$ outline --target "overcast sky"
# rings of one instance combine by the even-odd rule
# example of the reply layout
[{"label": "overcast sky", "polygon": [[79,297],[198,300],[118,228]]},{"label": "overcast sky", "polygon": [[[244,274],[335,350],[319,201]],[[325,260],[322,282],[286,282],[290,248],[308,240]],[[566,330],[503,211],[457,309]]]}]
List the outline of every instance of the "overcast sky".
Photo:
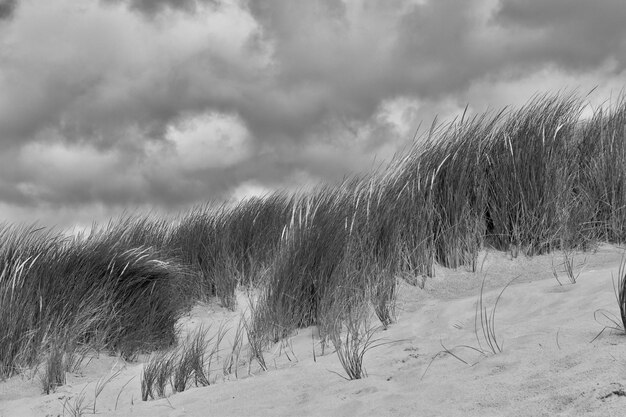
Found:
[{"label": "overcast sky", "polygon": [[209,200],[233,200],[279,188],[295,189],[372,168],[408,144],[421,121],[428,127],[435,115],[445,119],[461,113],[466,104],[475,112],[524,103],[536,92],[578,89],[583,94],[597,86],[590,100],[598,103],[620,92],[626,79],[626,2],[622,0],[47,0],[0,0],[0,221],[39,223],[58,226],[87,225],[128,209],[151,209],[162,213],[179,211]]}]

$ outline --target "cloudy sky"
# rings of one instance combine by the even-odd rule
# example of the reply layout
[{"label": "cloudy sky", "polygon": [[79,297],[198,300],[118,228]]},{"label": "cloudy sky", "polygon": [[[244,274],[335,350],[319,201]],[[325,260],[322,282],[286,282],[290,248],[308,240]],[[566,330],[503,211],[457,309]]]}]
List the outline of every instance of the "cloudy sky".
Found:
[{"label": "cloudy sky", "polygon": [[421,120],[427,127],[436,115],[444,119],[459,114],[467,103],[474,112],[524,103],[536,92],[578,89],[582,94],[598,86],[589,100],[595,105],[620,92],[626,79],[626,2],[622,0],[48,0],[0,0],[0,222],[34,222],[64,227],[100,221],[129,208],[173,213],[202,202],[234,200],[280,188],[295,189],[372,168],[409,144]]}]

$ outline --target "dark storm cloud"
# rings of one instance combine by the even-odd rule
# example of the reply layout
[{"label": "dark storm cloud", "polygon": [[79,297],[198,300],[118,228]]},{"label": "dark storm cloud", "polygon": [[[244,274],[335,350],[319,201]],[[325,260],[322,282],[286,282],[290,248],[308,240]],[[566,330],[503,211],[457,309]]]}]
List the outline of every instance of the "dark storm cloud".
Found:
[{"label": "dark storm cloud", "polygon": [[[0,96],[0,140],[4,145],[15,146],[38,140],[51,133],[68,142],[86,141],[104,148],[149,139],[162,140],[166,128],[184,114],[219,109],[234,109],[233,98],[247,88],[246,81],[241,79],[237,65],[246,66],[247,62],[233,63],[222,57],[210,37],[205,40],[207,44],[185,49],[184,41],[198,42],[203,33],[202,22],[184,23],[185,17],[178,17],[173,28],[168,26],[164,36],[157,26],[139,22],[133,17],[115,10],[107,10],[100,14],[94,8],[86,12],[50,9],[48,22],[37,15],[32,22],[26,19],[16,32],[15,46],[0,50],[0,87],[4,93]],[[166,35],[180,36],[181,46],[170,42]]]},{"label": "dark storm cloud", "polygon": [[[268,103],[243,112],[245,119],[258,129],[289,128],[290,137],[302,137],[313,131],[323,130],[328,121],[367,121],[376,113],[384,100],[400,96],[410,96],[429,99],[448,97],[464,91],[477,79],[503,71],[506,66],[506,49],[496,40],[480,36],[487,19],[476,11],[483,1],[436,0],[423,3],[404,2],[364,2],[351,5],[339,0],[300,2],[278,0],[267,2],[248,1],[249,10],[262,26],[262,38],[273,47],[275,94],[261,97]],[[279,106],[270,104],[284,100],[287,105]],[[289,125],[292,120],[298,121],[294,126]]]},{"label": "dark storm cloud", "polygon": [[138,11],[149,16],[154,16],[166,9],[178,10],[192,13],[196,11],[199,3],[215,5],[215,6],[219,4],[219,0],[101,0],[102,2],[115,4],[120,3],[126,4],[130,9]]},{"label": "dark storm cloud", "polygon": [[[264,72],[265,78],[246,94],[243,100],[233,104],[254,133],[269,140],[301,141],[312,135],[331,137],[328,127],[353,119],[366,120],[376,111],[381,99],[394,93],[386,90],[387,56],[375,61],[377,44],[361,37],[366,32],[359,22],[349,22],[344,2],[335,0],[325,0],[314,2],[274,1],[266,2],[248,1],[249,10],[261,27],[250,41],[270,49],[272,63]],[[371,37],[378,37],[377,28],[373,26]]]},{"label": "dark storm cloud", "polygon": [[18,4],[18,0],[0,0],[0,21],[2,20],[6,20],[10,19],[13,15]]},{"label": "dark storm cloud", "polygon": [[[19,93],[32,94],[31,100],[19,101],[0,116],[2,139],[20,142],[51,126],[61,129],[68,139],[90,137],[115,143],[128,125],[134,125],[148,137],[160,139],[167,127],[185,114],[212,111],[239,114],[256,137],[263,141],[305,140],[311,136],[333,136],[328,127],[350,122],[366,122],[377,112],[382,101],[401,95],[432,99],[460,95],[477,80],[528,67],[536,68],[555,63],[571,69],[598,66],[611,56],[622,60],[624,7],[614,1],[592,14],[588,3],[579,1],[503,2],[490,20],[478,12],[484,1],[441,0],[415,4],[405,0],[391,6],[385,2],[368,2],[355,6],[339,0],[301,2],[275,0],[266,2],[248,1],[247,8],[260,27],[253,30],[236,58],[216,52],[220,45],[211,39],[186,57],[154,54],[155,70],[148,61],[144,73],[138,68],[134,79],[124,73],[117,86],[109,63],[105,61],[90,74],[81,67],[46,68],[46,73],[31,74],[35,82],[26,83]],[[167,8],[188,9],[197,3],[185,1],[130,1],[125,4],[149,14]],[[129,60],[129,56],[112,56],[112,60]],[[484,33],[492,27],[498,32],[491,36]],[[260,57],[266,55],[271,62],[265,64]],[[112,94],[120,88],[125,88],[124,94]],[[15,67],[15,73],[23,74],[23,68]],[[86,54],[77,59],[92,59]]]},{"label": "dark storm cloud", "polygon": [[574,0],[502,0],[494,16],[494,22],[510,30],[513,35],[510,40],[510,44],[518,59],[528,62],[549,62],[569,70],[580,71],[598,66],[609,60],[614,60],[617,65],[616,72],[624,70],[626,62],[626,3],[621,0],[602,0],[596,1]]},{"label": "dark storm cloud", "polygon": [[[472,93],[476,97],[498,97],[491,87],[511,84],[548,68],[557,82],[564,73],[588,75],[614,62],[613,74],[624,68],[626,3],[619,1],[547,0],[463,0],[398,1],[368,0],[267,0],[86,0],[79,5],[71,0],[20,3],[20,14],[12,13],[17,1],[0,0],[0,15],[11,22],[0,27],[0,203],[25,208],[139,204],[170,208],[183,206],[213,198],[227,198],[245,184],[268,189],[312,181],[335,180],[351,172],[372,168],[373,155],[388,156],[407,143],[421,118],[428,124],[436,113],[452,113],[464,107],[474,86],[482,85],[486,93]],[[393,103],[401,99],[416,108],[407,112],[397,128],[386,113],[403,110]],[[219,115],[221,122],[202,120],[206,115]],[[208,126],[191,126],[198,120]]]},{"label": "dark storm cloud", "polygon": [[401,84],[398,91],[408,87],[414,94],[429,98],[445,96],[462,90],[482,74],[499,70],[494,65],[494,59],[496,55],[490,45],[482,44],[475,39],[476,31],[482,22],[475,16],[474,11],[479,2],[473,1],[459,2],[452,0],[443,0],[414,5],[400,19],[398,27],[398,41],[394,51],[395,64]]}]

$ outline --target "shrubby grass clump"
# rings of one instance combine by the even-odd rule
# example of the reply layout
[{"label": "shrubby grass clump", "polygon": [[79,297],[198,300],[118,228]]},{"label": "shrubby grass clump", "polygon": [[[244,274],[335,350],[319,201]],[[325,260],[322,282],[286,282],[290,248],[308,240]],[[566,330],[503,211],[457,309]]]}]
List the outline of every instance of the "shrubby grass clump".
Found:
[{"label": "shrubby grass clump", "polygon": [[10,225],[0,226],[0,374],[3,378],[42,361],[57,340],[68,341],[60,350],[70,352],[81,346],[109,349],[131,358],[138,352],[171,346],[176,340],[176,321],[195,301],[217,296],[227,308],[235,308],[235,288],[244,284],[260,294],[245,330],[261,352],[266,344],[280,340],[301,326],[319,325],[323,340],[337,339],[337,332],[347,328],[344,311],[365,301],[373,309],[384,327],[393,323],[397,275],[433,276],[434,265],[475,270],[477,255],[484,246],[529,256],[557,250],[587,249],[599,241],[622,244],[626,238],[626,101],[624,97],[581,120],[584,100],[574,94],[540,95],[519,109],[461,117],[445,124],[434,124],[425,137],[418,138],[412,148],[375,172],[291,195],[280,192],[230,205],[199,207],[173,220],[154,216],[126,216],[73,239],[47,229]]},{"label": "shrubby grass clump", "polygon": [[160,351],[151,356],[143,368],[141,379],[141,386],[142,400],[156,399],[165,397],[169,391],[173,393],[184,391],[192,386],[207,386],[212,384],[211,374],[214,363],[217,359],[222,341],[227,331],[225,326],[221,326],[213,336],[209,337],[209,329],[200,328],[188,336],[176,349]]},{"label": "shrubby grass clump", "polygon": [[487,231],[491,244],[500,249],[506,250],[507,246],[528,255],[541,254],[563,246],[570,247],[579,243],[581,238],[575,232],[583,219],[577,211],[580,202],[574,196],[577,174],[575,133],[582,108],[580,101],[570,96],[540,96],[522,108],[507,115],[490,142],[486,151],[487,181],[486,209],[490,220]]},{"label": "shrubby grass clump", "polygon": [[388,325],[392,320],[395,295],[396,274],[400,268],[400,224],[393,220],[388,211],[390,206],[384,189],[375,177],[348,181],[338,187],[322,187],[307,195],[302,196],[293,207],[292,216],[281,237],[280,247],[263,287],[262,293],[254,320],[255,328],[264,329],[271,334],[271,340],[275,342],[291,333],[295,329],[334,320],[324,316],[335,310],[334,303],[347,301],[335,298],[337,293],[370,296],[380,318]]},{"label": "shrubby grass clump", "polygon": [[626,239],[626,159],[626,96],[622,95],[617,101],[614,106],[608,109],[600,108],[593,115],[591,119],[581,125],[579,130],[574,133],[579,137],[577,152],[578,163],[576,172],[578,186],[572,193],[583,202],[584,214],[588,215],[583,232],[592,239],[617,243],[623,243]]},{"label": "shrubby grass clump", "polygon": [[196,209],[181,218],[178,225],[167,238],[167,247],[177,255],[181,262],[196,275],[196,294],[198,298],[217,296],[225,307],[235,308],[235,289],[238,284],[251,284],[272,263],[276,253],[281,234],[291,212],[294,198],[279,192],[262,198],[251,198],[231,207],[226,206],[214,207],[205,206]]},{"label": "shrubby grass clump", "polygon": [[[383,326],[392,322],[396,274],[407,271],[432,276],[434,262],[453,269],[462,266],[475,271],[478,253],[485,246],[530,256],[556,250],[587,249],[600,239],[619,243],[624,233],[626,156],[624,131],[626,108],[624,100],[605,112],[599,111],[589,120],[580,120],[584,102],[573,95],[536,96],[521,109],[461,118],[446,125],[435,126],[406,156],[396,159],[388,168],[364,177],[354,178],[334,187],[322,187],[296,200],[257,309],[262,312],[255,319],[257,329],[265,329],[273,341],[285,336],[298,327],[316,324],[323,330],[337,328],[336,293],[369,294]],[[348,294],[339,303],[351,302]]]},{"label": "shrubby grass clump", "polygon": [[0,376],[9,377],[21,368],[36,365],[45,351],[72,352],[78,345],[91,345],[99,349],[110,349],[130,359],[138,352],[168,345],[175,342],[175,324],[187,305],[184,294],[187,274],[180,264],[163,252],[151,247],[130,247],[129,239],[136,243],[137,236],[129,237],[126,229],[117,224],[85,236],[70,238],[51,231],[32,227],[4,226],[0,231],[3,238],[0,244],[0,264],[3,270],[0,283]]}]

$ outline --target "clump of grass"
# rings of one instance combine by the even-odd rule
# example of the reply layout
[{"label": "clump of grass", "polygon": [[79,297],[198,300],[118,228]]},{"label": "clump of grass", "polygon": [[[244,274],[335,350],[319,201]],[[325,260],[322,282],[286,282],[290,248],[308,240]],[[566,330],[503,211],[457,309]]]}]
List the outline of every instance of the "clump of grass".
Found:
[{"label": "clump of grass", "polygon": [[437,353],[431,360],[422,378],[435,359],[443,353],[451,356],[468,366],[472,366],[478,362],[470,363],[458,354],[453,351],[457,348],[464,348],[476,352],[482,357],[489,355],[495,355],[501,353],[503,349],[503,342],[496,331],[495,321],[497,306],[504,292],[518,277],[513,278],[504,286],[498,295],[491,309],[486,306],[484,300],[484,289],[486,276],[484,275],[478,299],[476,303],[474,323],[474,330],[477,346],[465,345],[460,345],[450,349],[441,342],[443,350]]},{"label": "clump of grass", "polygon": [[488,161],[485,154],[489,142],[495,133],[500,115],[492,116],[486,115],[470,119],[462,118],[442,127],[441,133],[424,152],[420,161],[423,165],[419,167],[423,191],[427,200],[432,206],[434,221],[433,237],[435,253],[437,261],[447,267],[455,268],[466,265],[475,270],[477,258],[485,232],[485,207],[488,190],[487,173],[483,166]]},{"label": "clump of grass", "polygon": [[243,201],[234,206],[202,207],[193,210],[181,219],[168,238],[167,245],[178,254],[181,262],[193,271],[197,279],[196,294],[199,299],[215,296],[219,298],[223,306],[235,310],[235,290],[238,284],[248,285],[256,280],[273,260],[278,247],[283,227],[287,224],[293,203],[293,198],[278,192],[262,198],[251,198]]},{"label": "clump of grass", "polygon": [[223,362],[223,375],[227,376],[234,373],[236,379],[238,377],[238,370],[240,361],[241,351],[243,344],[243,338],[245,327],[245,318],[241,317],[237,326],[232,342],[230,351]]},{"label": "clump of grass", "polygon": [[[619,309],[619,318],[613,313],[603,309],[596,310],[594,313],[594,319],[603,326],[602,330],[590,341],[590,343],[594,341],[604,333],[607,329],[616,331],[622,333],[626,333],[626,255],[622,257],[618,271],[617,283],[615,278],[612,274],[612,280],[615,294]],[[606,323],[601,323],[600,318],[602,318]]]},{"label": "clump of grass", "polygon": [[228,330],[223,323],[212,337],[207,337],[211,328],[205,330],[201,328],[185,342],[181,350],[181,355],[180,365],[188,375],[191,369],[195,386],[207,386],[211,384],[211,377],[213,362],[218,359],[221,344]]},{"label": "clump of grass", "polygon": [[618,272],[618,276],[616,294],[620,312],[620,316],[622,327],[622,329],[626,329],[626,256],[622,257],[622,258]]},{"label": "clump of grass", "polygon": [[[186,390],[196,371],[200,367],[201,373],[197,376],[198,380],[204,377],[203,364],[203,358],[205,346],[195,346],[193,345],[179,352],[179,356],[176,358],[172,367],[172,373],[170,379],[171,385],[174,392],[182,392]],[[200,343],[205,342],[201,338]],[[201,348],[203,352],[199,352]]]},{"label": "clump of grass", "polygon": [[95,385],[94,392],[94,398],[91,409],[93,414],[96,415],[97,406],[97,402],[99,397],[103,391],[106,386],[120,375],[123,369],[124,368],[118,368],[117,370],[113,370],[109,376],[104,376],[98,379]]},{"label": "clump of grass", "polygon": [[357,295],[369,294],[382,321],[387,325],[393,321],[396,282],[395,275],[400,269],[400,235],[402,227],[393,216],[390,198],[398,199],[392,186],[388,189],[383,186],[389,178],[380,181],[374,177],[347,181],[337,188],[321,187],[311,194],[302,196],[294,206],[289,225],[285,226],[279,251],[264,283],[258,305],[259,314],[253,316],[254,320],[264,322],[254,324],[254,329],[267,329],[270,340],[276,342],[296,328],[320,324],[323,331],[326,312],[333,309],[333,303],[345,301],[336,299],[335,295],[341,287],[352,287]]},{"label": "clump of grass", "polygon": [[[504,292],[518,277],[513,278],[504,286],[498,295],[490,312],[484,302],[484,294],[485,276],[482,281],[480,293],[476,306],[475,321],[475,334],[478,345],[481,352],[495,354],[502,352],[503,347],[503,343],[499,338],[496,331],[495,320],[497,306]],[[480,336],[482,334],[482,339],[485,344],[484,348]]]},{"label": "clump of grass", "polygon": [[[140,352],[169,348],[176,341],[175,322],[196,300],[217,296],[225,307],[235,309],[235,289],[240,285],[257,288],[261,295],[247,332],[260,353],[265,343],[276,342],[299,327],[318,325],[323,341],[337,329],[331,313],[337,305],[356,302],[351,298],[338,299],[335,294],[348,287],[370,302],[384,327],[393,322],[397,275],[433,277],[435,264],[475,271],[479,251],[487,245],[503,251],[531,256],[556,250],[585,250],[598,241],[623,242],[626,237],[626,100],[623,96],[613,106],[596,109],[590,120],[579,119],[584,102],[574,94],[539,95],[519,109],[468,117],[469,111],[450,123],[433,125],[407,153],[371,173],[292,195],[280,192],[219,207],[202,206],[174,220],[152,216],[127,216],[74,238],[33,226],[0,225],[0,377],[6,377],[40,362],[54,333],[64,334],[79,322],[88,323],[76,332],[75,345],[112,350],[131,360]],[[492,329],[493,317],[481,307],[485,352],[502,348]],[[570,280],[578,278],[572,260],[567,267]],[[182,373],[179,386],[187,385]]]},{"label": "clump of grass", "polygon": [[[320,300],[326,288],[332,286],[336,279],[345,248],[345,237],[347,233],[344,226],[344,217],[337,198],[338,190],[325,188],[311,196],[304,196],[294,207],[289,225],[285,227],[279,251],[269,273],[268,280],[264,284],[258,308],[259,312],[264,312],[253,316],[272,324],[278,337],[273,337],[275,342],[295,328],[309,326],[317,321]],[[256,323],[255,328],[264,327]]]},{"label": "clump of grass", "polygon": [[252,360],[255,360],[263,371],[267,371],[268,368],[265,359],[264,351],[270,343],[269,338],[273,333],[276,341],[285,336],[281,333],[276,335],[277,327],[268,320],[269,314],[262,303],[260,306],[250,299],[250,319],[241,318],[240,324],[243,328],[247,337],[249,353],[248,369],[249,374],[251,368]]},{"label": "clump of grass", "polygon": [[[571,284],[575,284],[583,271],[586,263],[586,258],[581,262],[577,264],[576,261],[576,257],[573,251],[567,249],[563,251],[563,262],[559,265],[563,267],[563,271]],[[552,262],[552,272],[559,285],[563,285],[559,277],[559,275],[553,259]]]},{"label": "clump of grass", "polygon": [[615,243],[625,242],[626,232],[626,173],[624,167],[626,163],[626,96],[622,94],[615,101],[612,106],[595,109],[593,116],[581,126],[578,135],[580,139],[578,143],[578,180],[579,186],[578,193],[584,200],[587,209],[585,213],[588,225],[585,229],[587,233],[600,240]]},{"label": "clump of grass", "polygon": [[576,178],[576,169],[571,161],[575,160],[574,148],[570,142],[580,115],[581,103],[573,96],[538,96],[520,110],[510,113],[491,140],[487,154],[488,169],[487,208],[490,220],[489,231],[492,244],[500,248],[506,248],[512,245],[518,248],[523,248],[527,255],[539,254],[548,252],[558,245],[564,229],[562,213],[568,211]]},{"label": "clump of grass", "polygon": [[220,345],[227,331],[225,327],[221,325],[214,336],[208,337],[210,329],[205,329],[201,327],[187,337],[185,341],[175,349],[158,353],[152,356],[144,366],[141,382],[142,401],[166,397],[169,386],[172,393],[182,392],[189,388],[192,382],[197,386],[207,386],[211,384],[211,367],[220,350]]},{"label": "clump of grass", "polygon": [[66,374],[76,372],[89,355],[90,351],[84,347],[73,345],[72,338],[67,336],[63,339],[59,336],[54,336],[48,345],[47,351],[40,369],[37,370],[40,372],[39,378],[41,383],[43,393],[47,395],[55,391],[57,387],[65,385],[66,381]]},{"label": "clump of grass", "polygon": [[396,312],[397,284],[395,276],[386,273],[386,271],[380,271],[380,278],[375,281],[372,285],[371,292],[371,300],[375,314],[381,323],[383,328],[386,329],[396,320]]},{"label": "clump of grass", "polygon": [[144,366],[141,378],[141,391],[142,401],[147,401],[150,399],[161,398],[165,397],[168,384],[174,371],[174,355],[170,352],[160,352],[152,356]]},{"label": "clump of grass", "polygon": [[66,382],[66,368],[64,360],[64,352],[61,345],[55,341],[50,347],[44,363],[43,372],[40,378],[43,392],[47,395],[55,391],[56,388],[65,384]]},{"label": "clump of grass", "polygon": [[576,283],[580,275],[583,271],[586,263],[586,258],[577,265],[575,261],[575,256],[572,251],[566,250],[564,253],[564,259],[563,263],[566,274],[572,284]]},{"label": "clump of grass", "polygon": [[0,226],[0,263],[2,270],[0,281],[0,370],[0,376],[9,376],[21,368],[34,365],[48,348],[47,342],[57,335],[71,335],[72,342],[60,347],[71,354],[75,346],[91,347],[120,353],[129,360],[139,352],[169,345],[175,341],[175,323],[189,305],[185,293],[187,273],[174,259],[155,247],[128,247],[140,242],[142,232],[146,241],[157,241],[156,232],[145,219],[135,222],[111,223],[103,229],[94,229],[90,234],[69,238],[49,230],[32,227]]},{"label": "clump of grass", "polygon": [[0,249],[0,262],[4,265],[3,278],[0,282],[0,309],[3,313],[0,322],[3,337],[0,349],[2,367],[0,373],[7,376],[13,373],[17,365],[27,366],[37,360],[52,332],[59,334],[72,334],[69,330],[80,330],[73,336],[77,343],[103,343],[109,348],[134,351],[153,343],[161,343],[169,322],[173,326],[179,314],[179,306],[174,305],[178,300],[171,285],[178,281],[171,276],[177,272],[147,249],[118,251],[120,246],[102,236],[93,236],[84,240],[71,240],[41,229],[10,227],[0,231],[4,236]]},{"label": "clump of grass", "polygon": [[339,375],[345,379],[350,380],[359,379],[367,377],[367,373],[363,364],[365,355],[368,351],[388,343],[389,342],[381,342],[379,338],[375,338],[376,333],[382,329],[382,326],[373,326],[369,320],[367,308],[367,304],[355,305],[345,304],[345,310],[337,318],[339,321],[338,325],[334,327],[334,331],[329,335],[336,352],[338,358],[346,374],[346,377]]},{"label": "clump of grass", "polygon": [[63,406],[64,416],[66,414],[72,417],[81,417],[85,415],[92,405],[86,402],[87,398],[86,396],[85,387],[80,392],[72,401],[70,397],[64,399],[63,401],[59,400]]},{"label": "clump of grass", "polygon": [[553,276],[560,286],[564,285],[563,284],[560,279],[559,276],[556,265],[554,263],[554,256],[551,260],[552,268],[552,272]]}]

